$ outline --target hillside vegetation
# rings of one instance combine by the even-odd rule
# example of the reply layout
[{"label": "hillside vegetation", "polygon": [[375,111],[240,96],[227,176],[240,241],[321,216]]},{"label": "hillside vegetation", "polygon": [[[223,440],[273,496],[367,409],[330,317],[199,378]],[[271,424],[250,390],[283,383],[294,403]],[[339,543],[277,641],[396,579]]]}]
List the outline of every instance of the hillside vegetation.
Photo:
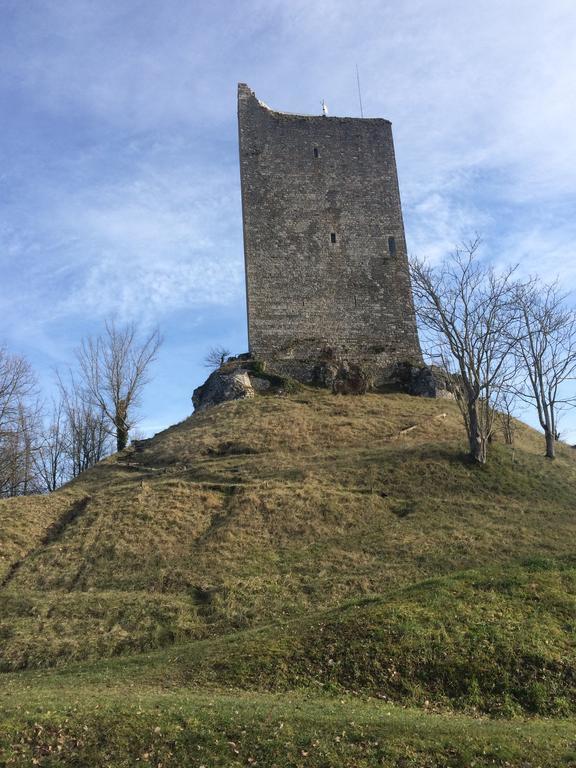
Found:
[{"label": "hillside vegetation", "polygon": [[[138,697],[143,735],[161,699],[164,720],[158,727],[172,731],[173,755],[164,754],[152,728],[150,760],[157,765],[246,765],[259,759],[261,765],[473,765],[520,765],[533,750],[542,765],[576,764],[576,745],[568,725],[524,723],[519,732],[503,724],[478,726],[476,741],[462,749],[465,717],[572,717],[576,711],[576,512],[576,451],[561,445],[555,462],[544,460],[542,437],[519,422],[514,450],[496,438],[487,467],[473,467],[464,460],[465,437],[455,403],[388,393],[346,398],[304,388],[286,397],[266,396],[217,406],[105,461],[51,496],[0,501],[0,661],[6,693],[6,735],[0,744],[15,766],[40,757],[46,765],[76,764],[56,755],[59,735],[77,742],[82,723],[90,722],[90,737],[83,737],[84,761],[104,760],[95,734],[109,732],[112,765],[133,765],[139,725],[120,727],[115,718],[125,690]],[[215,734],[235,729],[234,710],[262,754],[239,751],[221,747]],[[295,734],[299,720],[305,746],[287,736],[289,761],[271,746],[279,721]],[[189,720],[205,752],[196,759],[177,757]],[[379,742],[382,717],[391,718],[386,749]],[[13,744],[18,727],[26,735],[20,752]],[[269,706],[270,719],[262,724],[255,711]],[[417,734],[407,739],[403,729],[418,722]],[[507,757],[486,750],[491,738]],[[210,696],[220,703],[207,716]],[[357,715],[346,713],[350,695]],[[334,743],[332,729],[346,732]]]}]

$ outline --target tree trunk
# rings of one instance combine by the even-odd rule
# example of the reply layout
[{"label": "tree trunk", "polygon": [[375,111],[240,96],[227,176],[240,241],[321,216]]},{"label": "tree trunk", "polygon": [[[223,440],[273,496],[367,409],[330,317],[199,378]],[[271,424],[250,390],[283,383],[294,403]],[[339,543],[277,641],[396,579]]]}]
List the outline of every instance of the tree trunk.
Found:
[{"label": "tree trunk", "polygon": [[116,435],[117,451],[122,451],[127,446],[128,442],[128,430],[123,422],[117,422],[116,427]]},{"label": "tree trunk", "polygon": [[115,417],[116,438],[117,448],[117,452],[124,450],[128,443],[129,430],[126,419],[127,413],[126,405],[124,400],[121,400],[117,406]]},{"label": "tree trunk", "polygon": [[487,442],[482,432],[478,415],[476,402],[468,403],[469,442],[470,450],[470,457],[474,462],[482,465],[486,463],[487,457]]},{"label": "tree trunk", "polygon": [[555,444],[556,440],[553,431],[547,429],[545,430],[546,452],[545,456],[550,459],[555,459]]}]

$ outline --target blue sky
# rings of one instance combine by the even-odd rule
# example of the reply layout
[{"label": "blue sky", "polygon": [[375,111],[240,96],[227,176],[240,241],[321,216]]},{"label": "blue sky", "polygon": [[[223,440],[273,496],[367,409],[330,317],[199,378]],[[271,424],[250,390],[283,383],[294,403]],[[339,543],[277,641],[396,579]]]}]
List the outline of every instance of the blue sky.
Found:
[{"label": "blue sky", "polygon": [[[288,112],[319,113],[323,97],[334,115],[359,115],[355,66],[360,67],[365,115],[387,117],[393,123],[409,251],[436,260],[460,239],[481,233],[486,251],[498,263],[518,262],[524,272],[558,277],[567,290],[576,289],[576,6],[572,0],[403,0],[358,0],[206,2],[187,0],[0,0],[0,340],[32,360],[46,393],[52,384],[54,367],[69,365],[81,335],[99,330],[106,316],[160,326],[166,339],[144,402],[142,428],[151,433],[190,414],[192,390],[206,377],[201,361],[208,347],[219,343],[238,353],[247,350],[236,114],[236,82],[247,82],[268,105]],[[576,440],[576,417],[564,419],[564,433]]]}]

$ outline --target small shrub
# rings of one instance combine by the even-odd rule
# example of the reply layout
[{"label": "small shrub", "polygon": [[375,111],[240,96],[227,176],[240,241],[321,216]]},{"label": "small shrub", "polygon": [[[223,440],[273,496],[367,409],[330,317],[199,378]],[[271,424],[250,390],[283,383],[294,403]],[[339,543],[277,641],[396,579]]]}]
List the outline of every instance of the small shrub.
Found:
[{"label": "small shrub", "polygon": [[251,365],[251,370],[256,374],[261,375],[265,373],[266,364],[260,360],[254,360]]},{"label": "small shrub", "polygon": [[550,709],[549,702],[550,697],[547,686],[541,682],[532,682],[527,686],[525,696],[525,705],[528,710],[536,714],[548,714]]}]

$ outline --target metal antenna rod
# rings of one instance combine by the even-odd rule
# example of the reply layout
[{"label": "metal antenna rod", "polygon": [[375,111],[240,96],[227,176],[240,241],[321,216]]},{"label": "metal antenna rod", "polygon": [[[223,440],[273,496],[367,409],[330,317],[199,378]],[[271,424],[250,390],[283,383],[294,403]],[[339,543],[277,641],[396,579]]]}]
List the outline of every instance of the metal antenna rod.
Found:
[{"label": "metal antenna rod", "polygon": [[356,64],[357,85],[358,89],[358,93],[360,108],[361,116],[363,119],[363,109],[361,91],[359,73],[358,65]]}]

